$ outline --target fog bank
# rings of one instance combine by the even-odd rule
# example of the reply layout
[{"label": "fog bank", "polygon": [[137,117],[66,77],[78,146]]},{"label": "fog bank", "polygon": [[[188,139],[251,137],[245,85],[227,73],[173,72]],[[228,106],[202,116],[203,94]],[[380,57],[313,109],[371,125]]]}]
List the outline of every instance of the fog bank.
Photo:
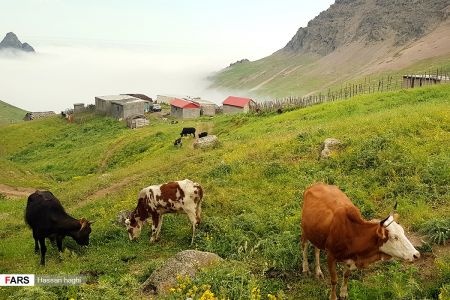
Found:
[{"label": "fog bank", "polygon": [[134,47],[100,47],[51,45],[37,47],[37,53],[21,53],[6,51],[0,51],[0,99],[6,102],[29,111],[40,111],[53,110],[58,112],[67,108],[73,107],[73,103],[94,103],[94,96],[127,93],[142,93],[154,98],[158,94],[199,96],[217,103],[222,102],[228,93],[207,89],[208,83],[205,78],[211,73],[220,69],[227,65],[226,58],[209,57],[201,52],[168,47],[164,48]]}]

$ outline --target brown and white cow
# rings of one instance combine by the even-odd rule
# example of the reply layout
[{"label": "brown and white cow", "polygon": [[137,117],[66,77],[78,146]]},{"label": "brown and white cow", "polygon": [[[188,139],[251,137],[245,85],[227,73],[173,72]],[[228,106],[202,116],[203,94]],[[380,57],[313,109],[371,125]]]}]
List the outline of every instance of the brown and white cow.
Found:
[{"label": "brown and white cow", "polygon": [[367,221],[363,219],[358,208],[354,206],[349,198],[335,186],[318,183],[308,188],[304,193],[304,198],[302,214],[302,233],[303,273],[309,273],[309,267],[307,259],[308,240],[315,246],[315,277],[323,277],[319,260],[320,250],[326,250],[328,267],[331,279],[331,290],[330,299],[335,300],[337,279],[336,268],[336,263],[341,262],[345,263],[343,284],[340,291],[340,298],[348,298],[348,280],[351,270],[358,268],[363,268],[376,261],[389,259],[393,257],[401,258],[405,260],[412,261],[420,257],[420,254],[406,237],[403,228],[395,221],[393,212],[385,219],[381,221]]},{"label": "brown and white cow", "polygon": [[194,240],[196,225],[200,223],[201,219],[201,204],[203,196],[203,189],[199,184],[187,179],[184,180],[171,182],[159,185],[152,185],[141,190],[139,194],[137,207],[130,213],[130,217],[125,220],[125,222],[130,240],[134,240],[140,236],[142,228],[147,219],[151,217],[152,221],[152,232],[150,242],[158,241],[164,214],[169,213],[186,213],[191,221],[193,230],[191,244]]}]

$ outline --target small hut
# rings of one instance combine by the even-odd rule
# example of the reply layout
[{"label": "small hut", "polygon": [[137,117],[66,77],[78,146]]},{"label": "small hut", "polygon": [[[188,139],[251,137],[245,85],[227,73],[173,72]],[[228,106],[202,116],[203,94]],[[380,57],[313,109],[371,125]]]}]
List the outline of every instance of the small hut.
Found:
[{"label": "small hut", "polygon": [[223,113],[225,114],[246,113],[249,111],[252,106],[256,105],[256,102],[249,98],[238,97],[232,96],[228,96],[223,103]]},{"label": "small hut", "polygon": [[85,111],[85,107],[84,103],[76,103],[74,104],[74,108],[73,112],[75,113],[79,113]]},{"label": "small hut", "polygon": [[144,114],[146,105],[148,105],[149,101],[140,99],[132,96],[126,95],[110,95],[108,96],[99,96],[95,97],[95,109],[97,113],[105,115],[111,116],[118,119],[126,119],[131,116],[136,115],[140,115]]},{"label": "small hut", "polygon": [[149,125],[149,121],[146,119],[144,115],[134,115],[127,118],[127,126],[132,129],[143,127]]},{"label": "small hut", "polygon": [[414,75],[404,75],[403,78],[403,88],[410,88],[419,87],[427,85],[431,85],[443,83],[449,83],[450,81],[450,77],[441,75],[429,75],[418,74]]},{"label": "small hut", "polygon": [[209,116],[214,116],[216,112],[216,104],[210,101],[199,98],[192,98],[190,101],[200,106],[200,115]]},{"label": "small hut", "polygon": [[196,118],[200,116],[200,105],[193,102],[188,101],[180,99],[175,99],[171,101],[171,115],[177,118],[182,119],[189,119]]}]

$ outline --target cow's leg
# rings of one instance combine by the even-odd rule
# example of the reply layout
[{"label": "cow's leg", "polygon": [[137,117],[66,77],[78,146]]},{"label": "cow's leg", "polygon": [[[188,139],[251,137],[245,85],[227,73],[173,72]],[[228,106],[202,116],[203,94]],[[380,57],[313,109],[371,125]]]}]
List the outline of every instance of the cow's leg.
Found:
[{"label": "cow's leg", "polygon": [[304,274],[308,274],[310,273],[308,261],[308,240],[302,234],[302,242],[301,240],[302,246],[303,260],[302,264],[303,268],[303,270],[302,270]]},{"label": "cow's leg", "polygon": [[160,239],[160,234],[163,221],[163,215],[161,215],[163,214],[159,215],[159,220],[158,225],[156,229],[156,241],[159,241]]},{"label": "cow's leg", "polygon": [[45,239],[44,237],[40,237],[39,239],[41,254],[41,262],[40,260],[41,265],[45,265],[45,254],[47,249],[45,243]]},{"label": "cow's leg", "polygon": [[331,287],[330,298],[328,299],[333,300],[337,300],[336,293],[337,278],[336,267],[336,261],[334,257],[332,255],[328,254],[327,256],[328,270],[329,268]]},{"label": "cow's leg", "polygon": [[157,241],[157,234],[158,226],[160,229],[160,215],[156,212],[152,212],[151,217],[152,215],[152,226],[151,231],[152,229],[151,235],[150,242],[154,242]]},{"label": "cow's leg", "polygon": [[57,247],[59,252],[61,253],[62,251],[62,243],[63,237],[61,236],[57,236],[56,239]]},{"label": "cow's leg", "polygon": [[192,234],[191,245],[193,244],[195,236],[195,232],[197,223],[197,215],[195,211],[188,210],[186,211],[185,211],[188,216],[189,219],[192,224]]},{"label": "cow's leg", "polygon": [[351,271],[349,267],[350,266],[345,265],[344,270],[343,279],[343,283],[340,290],[340,299],[347,299],[348,297],[348,282]]},{"label": "cow's leg", "polygon": [[201,201],[197,204],[196,213],[196,223],[197,225],[201,223],[201,211],[202,213],[201,205]]},{"label": "cow's leg", "polygon": [[38,238],[34,230],[33,231],[33,236],[35,243],[35,248],[34,250],[37,255],[39,253],[39,249]]},{"label": "cow's leg", "polygon": [[320,267],[320,249],[316,247],[315,248],[315,275],[317,279],[321,278],[323,279],[324,277]]}]

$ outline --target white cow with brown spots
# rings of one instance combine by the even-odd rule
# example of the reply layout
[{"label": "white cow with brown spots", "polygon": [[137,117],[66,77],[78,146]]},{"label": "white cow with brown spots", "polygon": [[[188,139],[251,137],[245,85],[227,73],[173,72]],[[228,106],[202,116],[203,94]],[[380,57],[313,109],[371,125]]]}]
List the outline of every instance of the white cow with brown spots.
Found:
[{"label": "white cow with brown spots", "polygon": [[199,184],[188,179],[171,182],[159,185],[152,185],[141,190],[139,194],[137,207],[131,212],[129,217],[125,221],[130,240],[134,240],[140,236],[142,228],[147,219],[151,216],[152,222],[152,232],[150,242],[158,241],[164,214],[169,213],[186,213],[192,224],[192,237],[191,244],[193,243],[195,235],[195,229],[201,220],[201,204],[203,196],[203,189]]}]

